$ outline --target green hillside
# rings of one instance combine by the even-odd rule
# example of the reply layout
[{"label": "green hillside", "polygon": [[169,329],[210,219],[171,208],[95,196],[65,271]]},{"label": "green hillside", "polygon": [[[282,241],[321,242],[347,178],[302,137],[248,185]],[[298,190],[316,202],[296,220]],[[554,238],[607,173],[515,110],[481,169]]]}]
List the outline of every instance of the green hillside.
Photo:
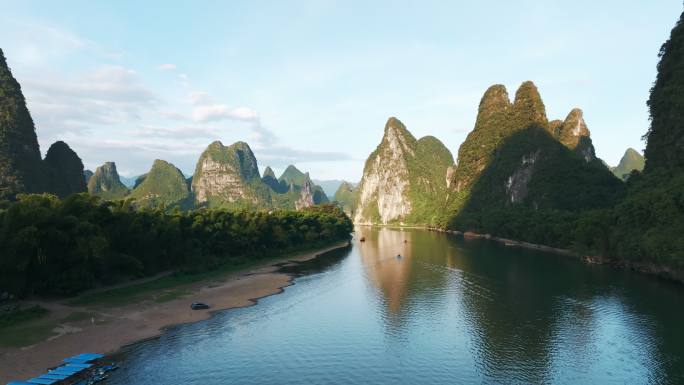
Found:
[{"label": "green hillside", "polygon": [[136,206],[149,208],[158,207],[164,207],[168,208],[175,207],[187,208],[192,202],[190,200],[191,195],[189,187],[181,171],[172,164],[162,160],[155,160],[151,169],[136,187],[130,192],[129,197],[136,199]]}]

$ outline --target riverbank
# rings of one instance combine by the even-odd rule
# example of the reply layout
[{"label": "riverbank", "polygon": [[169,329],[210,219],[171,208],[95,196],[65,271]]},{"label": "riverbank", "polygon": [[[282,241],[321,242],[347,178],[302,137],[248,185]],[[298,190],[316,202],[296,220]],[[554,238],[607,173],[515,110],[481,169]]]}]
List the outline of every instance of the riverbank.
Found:
[{"label": "riverbank", "polygon": [[[44,372],[46,368],[58,365],[65,358],[85,351],[110,354],[129,344],[158,336],[167,328],[176,325],[195,322],[209,318],[214,312],[254,305],[261,298],[282,292],[285,287],[292,284],[294,276],[278,271],[284,266],[310,260],[328,252],[349,246],[349,241],[344,241],[328,247],[268,261],[263,265],[234,272],[226,276],[162,291],[139,301],[122,305],[100,304],[81,304],[77,301],[63,302],[52,302],[32,301],[31,305],[38,305],[50,311],[50,318],[57,321],[56,333],[30,346],[13,348],[0,348],[0,384],[14,379],[29,378]],[[196,300],[213,305],[210,310],[192,311],[189,305]]]},{"label": "riverbank", "polygon": [[490,240],[501,243],[508,247],[516,247],[542,251],[575,258],[587,264],[600,264],[634,271],[640,273],[655,276],[664,279],[684,284],[684,271],[673,269],[667,266],[646,262],[618,260],[597,256],[588,256],[578,254],[568,249],[556,248],[548,246],[498,237],[488,234],[482,234],[468,231],[464,232],[453,230],[447,230],[436,228],[427,228],[428,230],[463,236],[466,239],[483,239]]}]

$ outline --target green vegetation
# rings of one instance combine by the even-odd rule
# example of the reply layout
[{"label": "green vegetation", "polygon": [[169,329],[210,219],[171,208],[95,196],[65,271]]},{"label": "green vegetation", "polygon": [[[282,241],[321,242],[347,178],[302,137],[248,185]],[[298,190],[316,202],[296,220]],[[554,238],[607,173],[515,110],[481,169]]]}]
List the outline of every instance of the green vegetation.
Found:
[{"label": "green vegetation", "polygon": [[10,327],[40,318],[44,316],[48,313],[48,310],[40,306],[36,305],[28,308],[5,312],[0,313],[0,329]]},{"label": "green vegetation", "polygon": [[129,189],[121,182],[114,162],[107,162],[96,169],[95,173],[89,179],[87,187],[90,194],[109,200],[115,200],[124,198],[129,193]]},{"label": "green vegetation", "polygon": [[652,89],[648,103],[651,120],[651,127],[645,136],[648,140],[645,152],[646,158],[643,174],[633,171],[627,181],[628,191],[626,198],[612,208],[594,212],[582,218],[578,229],[577,244],[578,249],[621,261],[650,264],[669,267],[680,271],[684,270],[684,186],[684,13],[682,13],[668,40],[661,48],[656,81]]},{"label": "green vegetation", "polygon": [[681,16],[671,33],[670,37],[662,46],[659,53],[660,61],[657,67],[658,73],[647,103],[650,109],[651,125],[645,137],[648,143],[644,154],[647,161],[645,165],[645,170],[660,169],[676,169],[681,170],[684,166],[684,103],[684,22]]},{"label": "green vegetation", "polygon": [[427,136],[417,140],[397,118],[391,116],[386,123],[384,135],[380,144],[369,156],[365,163],[363,177],[358,189],[358,205],[355,209],[355,220],[366,223],[383,224],[430,225],[435,224],[442,210],[447,190],[446,172],[453,164],[453,157],[447,148],[436,138]]},{"label": "green vegetation", "polygon": [[577,220],[582,212],[598,208],[611,207],[624,195],[624,185],[599,162],[587,162],[576,152],[571,150],[552,137],[547,130],[534,126],[511,135],[498,149],[489,166],[480,175],[459,212],[451,218],[448,227],[484,233],[490,233],[498,236],[559,247],[568,247],[572,245],[573,222]]},{"label": "green vegetation", "polygon": [[279,186],[287,186],[286,188],[292,189],[299,192],[306,183],[310,183],[313,196],[313,203],[316,204],[328,203],[329,199],[323,190],[321,186],[315,185],[310,178],[309,173],[303,173],[293,165],[289,165],[278,180]]},{"label": "green vegetation", "polygon": [[334,195],[334,200],[343,210],[347,215],[352,216],[357,203],[358,195],[358,190],[353,184],[349,182],[343,181],[338,188]]},{"label": "green vegetation", "polygon": [[148,208],[168,208],[179,207],[184,208],[188,207],[192,204],[190,190],[186,180],[181,171],[171,164],[162,160],[155,160],[149,173],[145,174],[144,178],[137,178],[140,181],[127,197],[136,199],[135,205],[139,207]]},{"label": "green vegetation", "polygon": [[47,189],[47,178],[42,161],[34,125],[19,84],[13,76],[8,66],[2,50],[0,50],[0,199],[13,199],[17,193],[30,192],[41,192]]},{"label": "green vegetation", "polygon": [[56,324],[45,320],[46,315],[50,312],[46,309],[37,305],[28,308],[15,310],[7,312],[0,313],[0,346],[5,347],[17,347],[26,346],[38,342],[55,334],[53,330]]},{"label": "green vegetation", "polygon": [[638,152],[632,148],[628,148],[617,166],[611,169],[614,175],[624,180],[628,178],[632,171],[643,171],[645,160],[643,156]]},{"label": "green vegetation", "polygon": [[84,177],[84,167],[82,161],[74,151],[63,141],[57,141],[50,146],[44,160],[48,170],[50,186],[52,186],[51,191],[58,196],[63,198],[73,193],[87,192],[87,186]]},{"label": "green vegetation", "polygon": [[195,273],[243,263],[300,248],[347,239],[352,228],[350,221],[339,208],[329,205],[316,206],[299,212],[283,211],[259,212],[200,209],[195,211],[135,210],[129,201],[107,202],[86,194],[74,194],[64,200],[48,195],[20,195],[16,202],[5,201],[0,204],[0,290],[23,296],[34,294],[44,296],[71,295],[101,284],[109,284],[152,275],[169,270],[185,273]]},{"label": "green vegetation", "polygon": [[454,164],[453,156],[443,143],[433,136],[425,136],[416,141],[415,156],[409,158],[408,162],[409,188],[408,194],[413,206],[412,213],[405,218],[406,223],[435,225],[441,217],[441,210],[444,205],[444,198],[447,194],[447,186],[445,178],[446,170]]},{"label": "green vegetation", "polygon": [[[564,131],[571,116],[565,122],[553,121],[547,127],[528,127],[494,144],[497,132],[490,138],[477,130],[486,125],[492,129],[504,121],[494,119],[499,115],[507,115],[505,108],[498,112],[486,111],[496,122],[482,121],[479,115],[477,128],[468,136],[480,142],[464,143],[459,154],[459,168],[462,163],[482,166],[482,172],[464,176],[475,184],[471,192],[452,195],[460,209],[448,222],[448,227],[480,232],[542,244],[571,248],[583,255],[598,256],[618,263],[668,269],[673,276],[684,270],[684,157],[684,42],[683,13],[668,42],[663,45],[657,78],[648,103],[652,122],[647,135],[646,161],[643,174],[638,171],[643,166],[643,158],[634,150],[628,150],[619,167],[612,172],[621,177],[630,172],[626,185],[609,176],[598,160],[587,159],[585,151],[563,151],[561,140],[567,149],[573,149],[573,143]],[[581,133],[583,121],[575,119],[571,126]],[[480,106],[495,104],[486,94]],[[477,152],[477,144],[494,151]],[[474,171],[476,167],[464,168],[460,171]]]}]

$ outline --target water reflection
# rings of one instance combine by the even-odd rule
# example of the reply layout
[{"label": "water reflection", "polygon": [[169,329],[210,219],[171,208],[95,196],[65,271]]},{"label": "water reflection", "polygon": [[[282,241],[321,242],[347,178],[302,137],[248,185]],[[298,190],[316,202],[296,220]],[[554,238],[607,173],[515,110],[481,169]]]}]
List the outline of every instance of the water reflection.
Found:
[{"label": "water reflection", "polygon": [[684,336],[680,323],[684,318],[683,287],[626,271],[599,266],[588,266],[568,258],[517,249],[482,240],[466,241],[459,237],[419,230],[359,228],[352,248],[295,267],[299,279],[282,294],[263,299],[258,306],[222,313],[207,321],[179,327],[156,340],[137,345],[126,353],[122,369],[114,373],[111,384],[259,384],[362,383],[366,384],[533,383],[601,384],[608,383],[684,383]]},{"label": "water reflection", "polygon": [[[412,320],[414,313],[422,311],[421,305],[454,307],[450,313],[453,323],[465,322],[473,357],[484,378],[529,383],[568,382],[579,381],[584,375],[607,382],[635,376],[656,381],[663,380],[667,362],[658,351],[654,341],[663,342],[652,322],[648,322],[642,314],[649,312],[640,301],[633,302],[634,292],[625,293],[619,288],[652,283],[653,279],[602,267],[590,267],[563,257],[509,248],[488,241],[464,239],[423,231],[359,228],[356,233],[367,240],[358,245],[366,276],[383,297],[386,327],[393,330]],[[606,370],[615,359],[629,360],[632,364]],[[667,284],[660,282],[654,286],[674,300]],[[678,327],[672,325],[678,341],[683,341]],[[612,285],[617,276],[627,280]],[[680,308],[670,310],[681,315]],[[404,258],[395,258],[399,252]]]}]

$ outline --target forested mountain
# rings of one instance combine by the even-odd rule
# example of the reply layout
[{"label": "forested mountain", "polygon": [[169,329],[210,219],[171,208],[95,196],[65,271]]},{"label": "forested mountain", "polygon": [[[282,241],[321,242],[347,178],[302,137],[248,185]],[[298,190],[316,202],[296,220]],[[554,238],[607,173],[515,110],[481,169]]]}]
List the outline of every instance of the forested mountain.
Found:
[{"label": "forested mountain", "polygon": [[[563,121],[557,120],[548,122],[544,104],[533,82],[524,82],[518,90],[513,104],[508,100],[505,88],[500,85],[491,86],[482,98],[475,127],[459,150],[458,164],[452,174],[447,220],[446,225],[451,228],[491,233],[506,237],[555,244],[562,242],[563,231],[549,231],[553,226],[562,225],[568,215],[577,215],[582,211],[611,206],[623,195],[624,185],[597,159],[581,109],[573,109]],[[560,219],[552,221],[548,217]]]},{"label": "forested mountain", "polygon": [[340,180],[335,179],[329,180],[323,180],[313,179],[313,182],[321,187],[329,199],[332,198],[340,186],[340,185],[346,181]]},{"label": "forested mountain", "polygon": [[0,48],[0,199],[14,199],[18,193],[52,193],[62,197],[75,193],[86,191],[82,161],[74,151],[63,141],[56,141],[49,149],[44,160],[42,161],[35,128],[19,83],[13,76],[8,66],[2,50]]},{"label": "forested mountain", "polygon": [[50,191],[62,198],[74,193],[87,192],[87,186],[84,177],[84,167],[81,160],[75,152],[63,141],[58,141],[53,144],[49,148],[44,161],[47,167],[48,181],[51,186]]},{"label": "forested mountain", "polygon": [[619,162],[618,166],[611,168],[611,171],[618,177],[624,180],[626,180],[629,175],[632,171],[643,171],[645,160],[643,156],[637,151],[632,148],[628,148]]},{"label": "forested mountain", "polygon": [[42,161],[34,125],[19,84],[12,74],[8,66],[2,50],[0,48],[0,199],[13,199],[16,194],[27,192],[31,193],[48,191],[48,187],[47,174]]},{"label": "forested mountain", "polygon": [[270,192],[268,187],[261,180],[256,159],[249,145],[244,142],[237,142],[229,146],[225,146],[218,140],[209,145],[199,158],[192,181],[192,188],[197,205],[211,207],[258,208],[271,206]]},{"label": "forested mountain", "polygon": [[129,193],[129,189],[121,182],[114,162],[107,162],[97,168],[92,177],[89,178],[88,185],[88,192],[93,195],[95,195],[107,200],[111,200],[122,199]]},{"label": "forested mountain", "polygon": [[651,125],[646,135],[645,165],[643,173],[631,175],[627,182],[628,190],[627,197],[610,210],[598,211],[584,218],[578,231],[577,242],[584,249],[606,259],[619,262],[641,270],[646,270],[684,281],[684,192],[684,13],[682,13],[667,42],[661,47],[657,78],[651,91],[648,103],[651,120]]},{"label": "forested mountain", "polygon": [[350,182],[342,181],[334,195],[333,201],[337,203],[342,208],[345,213],[351,217],[353,217],[354,211],[358,197],[358,190],[356,186]]},{"label": "forested mountain", "polygon": [[157,159],[154,162],[150,171],[136,181],[136,186],[127,197],[135,199],[136,206],[141,207],[163,207],[170,208],[174,207],[187,208],[192,204],[191,199],[190,187],[181,171],[172,164],[162,160]]},{"label": "forested mountain", "polygon": [[312,204],[320,204],[329,202],[328,198],[321,186],[316,185],[311,179],[308,172],[304,173],[298,169],[293,165],[289,165],[285,170],[278,180],[281,185],[289,186],[290,189],[300,190],[303,188],[310,188],[312,195]]},{"label": "forested mountain", "polygon": [[366,161],[362,179],[358,188],[358,199],[353,221],[358,224],[427,224],[436,223],[446,196],[447,182],[445,177],[448,169],[453,163],[453,157],[446,147],[436,138],[428,136],[417,140],[398,119],[392,117],[386,123],[383,137],[379,145]]}]

